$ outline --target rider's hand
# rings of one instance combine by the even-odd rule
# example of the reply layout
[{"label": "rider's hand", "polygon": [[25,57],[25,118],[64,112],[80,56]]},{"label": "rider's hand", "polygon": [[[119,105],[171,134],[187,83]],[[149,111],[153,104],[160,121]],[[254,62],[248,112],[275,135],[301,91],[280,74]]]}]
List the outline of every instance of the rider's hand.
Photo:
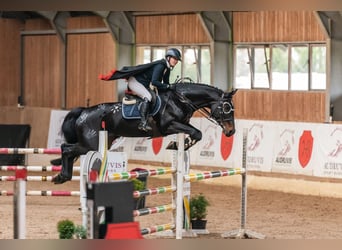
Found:
[{"label": "rider's hand", "polygon": [[168,84],[168,89],[173,90],[175,90],[176,86],[176,84]]}]

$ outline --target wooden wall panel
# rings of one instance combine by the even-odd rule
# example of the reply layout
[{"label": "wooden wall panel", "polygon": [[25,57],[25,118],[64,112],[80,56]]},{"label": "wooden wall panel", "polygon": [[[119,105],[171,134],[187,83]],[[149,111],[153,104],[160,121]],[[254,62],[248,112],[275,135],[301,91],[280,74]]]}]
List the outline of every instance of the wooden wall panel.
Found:
[{"label": "wooden wall panel", "polygon": [[29,31],[44,30],[49,30],[53,29],[49,20],[45,19],[41,18],[43,19],[27,19],[25,22],[25,31]]},{"label": "wooden wall panel", "polygon": [[98,16],[86,16],[82,17],[72,17],[67,19],[67,29],[82,29],[99,28],[103,28],[105,27],[105,23],[104,23],[102,18]]},{"label": "wooden wall panel", "polygon": [[234,97],[235,112],[236,118],[241,119],[271,120],[280,121],[316,122],[325,122],[325,92],[319,92],[275,91],[253,90],[239,90]]},{"label": "wooden wall panel", "polygon": [[290,42],[315,41],[324,42],[326,39],[316,18],[312,11],[260,11],[256,12],[233,12],[233,35],[235,43],[244,42]]},{"label": "wooden wall panel", "polygon": [[22,28],[22,23],[17,20],[0,18],[0,83],[0,87],[1,91],[0,98],[0,106],[17,106],[20,84],[20,31]]},{"label": "wooden wall panel", "polygon": [[48,135],[50,122],[50,116],[51,110],[50,108],[32,107],[26,107],[23,109],[19,109],[13,106],[11,107],[4,107],[0,109],[0,124],[30,124],[31,128],[30,138],[28,147],[32,147],[47,148]]},{"label": "wooden wall panel", "polygon": [[68,34],[67,39],[68,46],[67,61],[67,108],[71,108],[77,106],[91,106],[99,103],[116,101],[116,81],[110,81],[108,82],[97,79],[99,74],[106,74],[111,69],[116,68],[115,59],[115,45],[110,34],[108,33],[97,33],[95,34]]},{"label": "wooden wall panel", "polygon": [[206,44],[210,42],[210,41],[197,15],[193,14],[182,14],[184,15],[146,16],[136,16],[136,43],[140,45],[145,44]]},{"label": "wooden wall panel", "polygon": [[62,45],[60,39],[55,35],[36,35],[32,36],[25,36],[24,41],[24,104],[29,106],[38,107],[48,107],[61,108],[61,81],[62,83],[61,74],[61,61]]}]

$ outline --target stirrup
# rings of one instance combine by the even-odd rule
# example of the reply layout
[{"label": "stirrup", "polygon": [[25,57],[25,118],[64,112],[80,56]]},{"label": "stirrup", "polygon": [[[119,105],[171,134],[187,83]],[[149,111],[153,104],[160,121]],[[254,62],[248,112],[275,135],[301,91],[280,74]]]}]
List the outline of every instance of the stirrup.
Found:
[{"label": "stirrup", "polygon": [[143,122],[139,123],[138,128],[140,130],[147,132],[147,131],[151,131],[152,129],[153,128],[146,123],[141,123]]}]

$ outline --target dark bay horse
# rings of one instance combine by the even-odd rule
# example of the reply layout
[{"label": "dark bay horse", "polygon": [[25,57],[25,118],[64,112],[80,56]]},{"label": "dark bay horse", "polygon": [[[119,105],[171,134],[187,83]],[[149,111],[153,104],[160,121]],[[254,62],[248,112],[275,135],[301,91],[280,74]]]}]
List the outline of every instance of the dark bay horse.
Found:
[{"label": "dark bay horse", "polygon": [[[173,85],[173,89],[158,93],[161,101],[159,111],[150,117],[150,124],[154,130],[145,132],[137,129],[140,119],[127,119],[123,118],[122,107],[122,102],[109,103],[105,103],[86,108],[80,107],[72,109],[66,116],[62,125],[62,131],[64,135],[66,143],[61,145],[62,154],[61,159],[51,160],[52,165],[62,165],[62,169],[60,173],[55,176],[52,181],[56,184],[60,184],[65,182],[71,180],[74,162],[79,156],[93,150],[97,152],[99,132],[102,128],[102,123],[105,122],[106,129],[108,132],[108,145],[117,138],[122,137],[147,137],[151,138],[165,136],[184,132],[187,136],[184,147],[186,150],[202,139],[202,135],[201,131],[190,124],[190,119],[196,110],[204,112],[207,118],[222,127],[223,133],[227,136],[231,136],[235,133],[234,110],[232,99],[236,91],[225,92],[215,87],[206,84],[194,83],[178,83]],[[171,142],[167,148],[172,150],[177,148],[176,142]]]}]

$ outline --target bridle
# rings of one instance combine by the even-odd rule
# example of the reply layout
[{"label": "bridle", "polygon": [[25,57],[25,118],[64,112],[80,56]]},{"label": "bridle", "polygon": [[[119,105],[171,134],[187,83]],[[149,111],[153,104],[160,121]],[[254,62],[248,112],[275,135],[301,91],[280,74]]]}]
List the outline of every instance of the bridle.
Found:
[{"label": "bridle", "polygon": [[234,111],[233,105],[229,102],[225,100],[224,95],[224,93],[222,93],[221,97],[216,107],[209,112],[206,108],[200,108],[196,105],[192,103],[192,101],[182,94],[176,91],[174,93],[176,94],[183,103],[187,103],[193,110],[194,111],[199,111],[200,114],[211,122],[215,124],[216,125],[218,125],[224,129],[223,122],[228,121],[232,121],[233,117],[226,118],[224,117]]}]

